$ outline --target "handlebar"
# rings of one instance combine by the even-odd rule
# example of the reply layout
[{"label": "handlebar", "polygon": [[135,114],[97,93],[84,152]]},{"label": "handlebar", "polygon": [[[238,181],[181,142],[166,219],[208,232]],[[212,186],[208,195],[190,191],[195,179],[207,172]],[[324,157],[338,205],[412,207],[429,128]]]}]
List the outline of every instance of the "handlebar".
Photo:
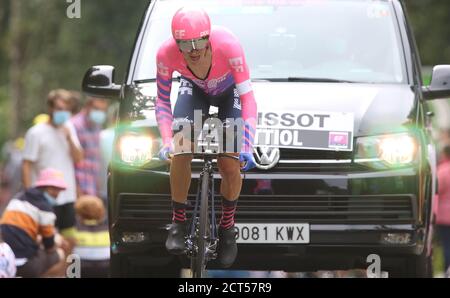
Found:
[{"label": "handlebar", "polygon": [[[176,153],[172,153],[166,152],[166,158],[170,163],[174,156],[183,155],[192,155],[194,160],[195,159],[201,159],[205,160],[207,159],[211,160],[215,158],[223,157],[230,158],[237,161],[240,161],[239,156],[236,156],[225,153]],[[241,169],[245,167],[246,166],[246,162],[240,162],[240,167]]]}]

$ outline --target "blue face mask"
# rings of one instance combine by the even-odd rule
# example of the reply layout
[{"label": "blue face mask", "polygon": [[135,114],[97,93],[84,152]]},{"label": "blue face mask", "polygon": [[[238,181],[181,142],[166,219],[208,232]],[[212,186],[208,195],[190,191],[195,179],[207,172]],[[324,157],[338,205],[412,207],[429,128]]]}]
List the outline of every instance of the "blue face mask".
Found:
[{"label": "blue face mask", "polygon": [[70,119],[71,113],[68,111],[56,111],[54,112],[53,113],[53,120],[52,118],[53,123],[57,126],[59,126],[63,124]]},{"label": "blue face mask", "polygon": [[57,205],[56,198],[55,198],[45,191],[44,190],[43,194],[45,198],[46,198],[48,202],[51,206],[55,206]]},{"label": "blue face mask", "polygon": [[104,111],[98,110],[91,110],[89,113],[89,117],[90,121],[98,125],[102,125],[106,120],[106,114]]}]

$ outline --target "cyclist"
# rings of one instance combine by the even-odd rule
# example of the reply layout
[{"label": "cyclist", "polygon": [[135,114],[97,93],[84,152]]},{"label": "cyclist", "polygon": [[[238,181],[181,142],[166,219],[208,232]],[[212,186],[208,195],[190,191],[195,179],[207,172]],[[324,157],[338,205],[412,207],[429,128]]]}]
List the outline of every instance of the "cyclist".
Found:
[{"label": "cyclist", "polygon": [[[230,119],[244,119],[241,152],[226,153],[233,155],[234,159],[221,155],[218,159],[218,166],[221,177],[222,213],[219,230],[218,261],[225,267],[232,266],[237,254],[237,247],[235,238],[234,221],[237,200],[240,194],[242,183],[240,169],[246,171],[256,166],[252,151],[256,122],[256,105],[250,79],[249,71],[242,48],[237,38],[227,29],[220,27],[211,28],[210,19],[206,12],[200,9],[181,8],[174,15],[172,21],[172,37],[161,45],[157,54],[157,80],[158,94],[156,102],[156,116],[162,138],[163,145],[159,155],[161,159],[168,160],[168,156],[175,153],[170,160],[170,181],[173,211],[172,222],[166,243],[167,250],[174,254],[182,254],[185,249],[186,221],[186,202],[191,180],[191,166],[192,154],[175,154],[182,150],[178,141],[173,144],[173,135],[181,131],[174,124],[178,121],[188,121],[191,125],[194,121],[194,110],[201,110],[204,118],[208,113],[210,105],[219,107],[218,117],[224,122]],[[178,71],[181,75],[177,101],[172,114],[170,98],[173,71]]]}]

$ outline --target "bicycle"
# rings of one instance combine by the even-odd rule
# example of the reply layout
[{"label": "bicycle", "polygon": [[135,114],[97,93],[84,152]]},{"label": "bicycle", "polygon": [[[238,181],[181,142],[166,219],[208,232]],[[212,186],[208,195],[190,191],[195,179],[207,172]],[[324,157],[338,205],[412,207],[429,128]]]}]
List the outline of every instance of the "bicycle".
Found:
[{"label": "bicycle", "polygon": [[225,157],[239,160],[238,157],[222,153],[194,153],[192,158],[203,159],[204,163],[199,177],[193,213],[190,221],[188,233],[186,240],[186,254],[190,259],[192,278],[201,278],[205,276],[207,263],[212,260],[216,259],[217,255],[216,251],[219,240],[217,234],[218,227],[216,217],[214,203],[214,181],[213,160],[218,157]]},{"label": "bicycle", "polygon": [[[194,209],[190,220],[188,233],[185,241],[186,247],[185,251],[190,260],[191,273],[193,278],[200,278],[206,276],[206,266],[208,262],[217,258],[216,250],[218,243],[218,226],[216,218],[214,203],[214,181],[213,160],[222,157],[230,158],[239,161],[239,157],[228,153],[224,152],[222,145],[223,139],[214,133],[218,129],[214,123],[212,124],[206,123],[202,131],[207,133],[202,137],[197,138],[197,149],[192,152],[186,152],[171,154],[167,157],[171,158],[175,155],[183,155],[187,154],[192,155],[193,159],[203,159],[204,163],[199,177],[195,199]],[[211,114],[208,116],[217,118],[217,114]],[[204,140],[203,144],[200,140]]]}]

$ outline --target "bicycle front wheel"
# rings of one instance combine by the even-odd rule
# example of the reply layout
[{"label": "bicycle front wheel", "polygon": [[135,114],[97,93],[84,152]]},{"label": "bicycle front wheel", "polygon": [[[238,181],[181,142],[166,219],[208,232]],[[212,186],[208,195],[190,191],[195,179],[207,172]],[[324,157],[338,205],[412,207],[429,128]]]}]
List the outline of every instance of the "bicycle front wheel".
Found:
[{"label": "bicycle front wheel", "polygon": [[194,264],[192,264],[193,278],[199,278],[204,277],[206,273],[206,249],[209,229],[208,210],[209,179],[209,176],[206,172],[202,177],[200,210],[199,215],[199,233],[197,239],[197,255],[195,259]]}]

